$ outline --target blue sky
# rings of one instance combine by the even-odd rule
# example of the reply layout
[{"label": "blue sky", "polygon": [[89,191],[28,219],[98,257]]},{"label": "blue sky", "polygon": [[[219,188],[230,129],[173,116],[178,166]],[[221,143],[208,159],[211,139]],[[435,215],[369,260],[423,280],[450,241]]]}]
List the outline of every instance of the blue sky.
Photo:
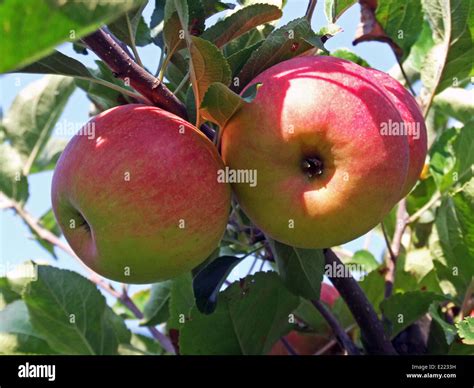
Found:
[{"label": "blue sky", "polygon": [[[66,268],[86,274],[81,265],[67,255],[57,250],[59,261],[54,261],[48,253],[38,243],[31,239],[29,231],[22,221],[10,211],[0,211],[0,262],[5,265],[11,266],[30,259],[40,262],[47,262],[62,268]],[[359,19],[359,5],[356,4],[338,20],[338,24],[343,28],[343,32],[330,39],[325,45],[330,51],[338,48],[347,47],[368,61],[371,66],[387,72],[395,63],[395,58],[388,45],[376,42],[361,43],[353,48],[352,42]],[[50,193],[52,172],[46,172],[29,176],[30,196],[26,205],[27,211],[38,217],[51,208]],[[28,84],[42,77],[26,74],[10,74],[0,76],[0,104],[2,111],[6,112],[18,92]],[[76,89],[58,122],[65,120],[82,125],[88,121],[89,102],[82,90]],[[307,5],[307,0],[289,0],[279,25],[285,24],[289,21],[304,15]],[[159,48],[153,45],[138,49],[144,65],[155,72],[159,59],[160,53]],[[65,54],[80,60],[87,66],[94,67],[95,54],[91,53],[86,56],[76,54],[72,49],[71,44],[64,44],[59,49]],[[313,18],[312,26],[316,31],[327,24],[323,9],[324,1],[319,1]],[[384,246],[383,242],[379,236],[373,235],[370,239],[369,248],[378,258]],[[245,275],[253,260],[249,258],[233,271],[231,277],[235,279]],[[367,241],[364,236],[357,240],[344,246],[353,251],[362,248]],[[154,1],[150,2],[145,11],[144,15],[147,22],[150,18]],[[217,19],[213,18],[209,24]]]}]

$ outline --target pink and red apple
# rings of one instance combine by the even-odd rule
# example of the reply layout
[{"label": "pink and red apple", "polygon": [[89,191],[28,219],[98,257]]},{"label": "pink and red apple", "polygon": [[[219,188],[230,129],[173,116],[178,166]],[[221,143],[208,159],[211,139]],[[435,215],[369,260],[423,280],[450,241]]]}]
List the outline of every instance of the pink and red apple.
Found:
[{"label": "pink and red apple", "polygon": [[356,64],[337,58],[320,56],[316,57],[299,57],[277,64],[257,76],[250,84],[261,83],[255,99],[241,108],[229,121],[222,131],[222,155],[226,165],[235,170],[256,170],[258,184],[254,188],[245,182],[233,184],[233,188],[243,209],[252,221],[269,236],[288,245],[304,248],[326,248],[353,240],[376,226],[398,201],[407,189],[406,183],[409,172],[419,169],[411,166],[409,143],[406,135],[384,135],[382,129],[390,123],[402,123],[404,119],[399,108],[371,72]]},{"label": "pink and red apple", "polygon": [[[155,107],[133,104],[113,108],[98,115],[88,123],[89,130],[74,136],[62,154],[55,171],[52,186],[52,202],[55,215],[66,239],[76,254],[88,267],[108,278],[127,283],[149,283],[171,278],[190,270],[204,261],[218,245],[226,227],[230,205],[230,188],[228,184],[218,183],[217,175],[223,164],[213,144],[189,123],[170,113]],[[95,133],[93,139],[86,134]]]}]

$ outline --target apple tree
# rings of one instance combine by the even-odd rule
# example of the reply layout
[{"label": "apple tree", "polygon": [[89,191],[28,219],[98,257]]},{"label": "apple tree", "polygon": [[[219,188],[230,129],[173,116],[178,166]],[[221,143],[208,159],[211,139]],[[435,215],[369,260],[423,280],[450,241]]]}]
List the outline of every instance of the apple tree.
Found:
[{"label": "apple tree", "polygon": [[[0,71],[5,79],[22,73],[41,74],[42,78],[22,88],[2,115],[0,125],[0,202],[3,216],[13,214],[24,222],[32,238],[51,256],[47,262],[27,257],[22,265],[13,265],[2,251],[0,281],[0,353],[7,354],[157,355],[366,354],[474,354],[474,126],[473,65],[474,3],[470,0],[288,0],[206,0],[36,1],[6,0],[0,3]],[[358,48],[376,41],[391,49],[393,66],[389,73],[412,99],[427,131],[427,155],[422,154],[421,171],[416,171],[415,185],[395,201],[356,245],[341,245],[362,233],[356,232],[377,203],[364,201],[357,217],[345,216],[354,197],[325,196],[324,202],[342,209],[335,214],[339,227],[330,233],[333,243],[315,247],[292,243],[271,229],[282,215],[295,209],[271,206],[285,190],[274,189],[255,210],[246,202],[247,193],[237,190],[232,175],[226,176],[234,194],[225,213],[223,237],[198,264],[141,287],[127,285],[143,281],[114,282],[85,266],[79,273],[66,268],[68,259],[76,263],[81,252],[58,223],[58,210],[33,215],[29,209],[35,194],[30,185],[36,174],[51,175],[67,143],[53,134],[73,92],[78,90],[90,101],[90,117],[106,117],[108,111],[132,104],[160,108],[195,129],[224,166],[236,160],[260,161],[270,154],[268,171],[281,168],[270,163],[293,144],[267,141],[261,129],[267,111],[277,112],[281,97],[277,89],[264,108],[247,116],[243,113],[263,95],[266,81],[252,82],[266,71],[291,61],[327,63],[326,79],[337,80],[337,63],[369,75],[370,60],[344,47],[328,48],[332,39],[345,33],[338,24],[350,14],[361,18],[352,43]],[[204,237],[211,216],[201,216],[202,233],[177,242],[157,234],[151,243],[189,249],[175,260],[185,262]],[[394,171],[367,187],[376,199],[392,187],[400,162],[407,164],[408,151],[384,162],[385,171]],[[114,167],[124,153],[118,152],[104,160],[99,145],[93,151],[77,153],[72,176],[86,162]],[[159,200],[146,186],[141,196],[127,199],[126,208],[143,214],[143,234],[155,208],[142,199]],[[321,217],[299,241],[313,240],[331,228],[332,219]],[[210,209],[221,197],[206,186],[208,201],[186,201],[186,208]],[[160,154],[179,155],[180,147],[148,138],[143,147],[160,147]],[[341,109],[331,120],[350,124],[344,128],[355,131],[356,111]],[[158,253],[150,248],[125,248],[120,254],[146,256],[150,264]],[[125,224],[135,215],[124,210],[126,218],[111,227],[127,231],[120,239],[141,233],[140,225],[128,231]],[[145,158],[146,152],[134,159],[150,169],[160,165],[160,158]],[[367,106],[392,99],[382,96],[356,95]],[[321,175],[319,159],[304,160],[311,175]],[[89,202],[97,201],[95,209],[113,206],[102,196],[87,196]],[[94,188],[96,194],[106,189],[108,177],[104,174]],[[256,138],[264,147],[249,158],[247,153]],[[309,111],[344,104],[338,97]],[[257,170],[255,186],[269,181],[261,168]],[[370,148],[363,158],[369,165],[379,150]],[[324,14],[325,23],[315,27],[315,14]],[[374,249],[370,239],[383,242],[381,253]],[[154,61],[142,61],[143,52],[153,52]],[[120,146],[127,148],[126,136],[139,136],[130,129]],[[185,170],[179,165],[164,172],[172,174]],[[193,153],[187,168],[202,159]],[[304,89],[297,97],[308,105]],[[144,263],[144,271],[153,271],[153,265]],[[373,81],[370,87],[380,92],[380,85]],[[263,214],[269,222],[254,222]],[[245,129],[241,138],[230,133]],[[360,162],[347,156],[349,166]],[[291,20],[284,18],[288,13],[299,15]],[[83,64],[93,56],[94,66]],[[325,90],[315,93],[323,99]],[[26,241],[14,241],[20,248]]]}]

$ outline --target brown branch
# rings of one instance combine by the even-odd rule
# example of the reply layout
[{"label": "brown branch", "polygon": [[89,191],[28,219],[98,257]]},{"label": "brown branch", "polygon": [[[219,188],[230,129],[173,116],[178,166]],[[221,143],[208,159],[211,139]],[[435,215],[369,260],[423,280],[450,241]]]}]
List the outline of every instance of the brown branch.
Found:
[{"label": "brown branch", "polygon": [[167,87],[151,74],[135,62],[132,57],[128,55],[113,36],[102,28],[82,39],[92,51],[107,64],[117,77],[125,81],[129,81],[130,85],[156,106],[175,114],[180,117],[187,119],[187,113],[184,105]]},{"label": "brown branch", "polygon": [[[138,64],[128,52],[122,46],[122,42],[118,41],[112,34],[103,28],[82,39],[84,43],[100,58],[104,61],[114,74],[119,78],[127,82],[136,90],[154,105],[174,114],[186,120],[188,116],[185,105],[158,79]],[[213,129],[207,125],[203,125],[199,128],[209,139],[213,140],[215,134]]]},{"label": "brown branch", "polygon": [[[48,242],[57,247],[66,253],[75,258],[77,257],[70,247],[50,231],[42,227],[36,219],[19,204],[11,200],[5,208],[12,208],[29,227],[43,240]],[[105,281],[93,271],[84,265],[84,268],[90,273],[89,280],[117,299],[127,308],[132,312],[137,319],[143,319],[143,314],[126,292],[122,293],[114,289],[112,285]],[[154,327],[151,326],[147,327],[151,334],[167,352],[173,354],[175,353],[174,348],[169,338]],[[2,195],[2,201],[5,201]]]},{"label": "brown branch", "polygon": [[340,324],[337,319],[332,313],[321,301],[317,300],[310,301],[323,317],[332,329],[342,348],[346,350],[349,355],[360,355],[360,352],[347,333],[344,329]]},{"label": "brown branch", "polygon": [[308,6],[305,15],[305,17],[308,21],[310,24],[315,9],[317,4],[317,0],[309,0]]},{"label": "brown branch", "polygon": [[[328,277],[346,303],[361,330],[361,333],[365,348],[369,354],[380,354],[393,355],[397,354],[393,346],[385,333],[383,326],[376,313],[360,286],[352,276],[346,277],[338,277],[337,272]],[[326,266],[333,268],[337,268],[344,265],[331,249],[325,249],[324,251]]]},{"label": "brown branch", "polygon": [[384,297],[387,298],[392,294],[395,277],[396,265],[397,261],[401,248],[402,242],[402,238],[408,223],[408,215],[406,209],[406,200],[402,199],[398,206],[396,218],[396,226],[393,238],[391,244],[386,239],[388,246],[389,254],[386,260],[386,264],[387,270],[385,274],[385,288]]},{"label": "brown branch", "polygon": [[289,355],[298,355],[298,353],[296,351],[287,340],[283,337],[282,338],[281,336],[280,341],[287,351]]}]

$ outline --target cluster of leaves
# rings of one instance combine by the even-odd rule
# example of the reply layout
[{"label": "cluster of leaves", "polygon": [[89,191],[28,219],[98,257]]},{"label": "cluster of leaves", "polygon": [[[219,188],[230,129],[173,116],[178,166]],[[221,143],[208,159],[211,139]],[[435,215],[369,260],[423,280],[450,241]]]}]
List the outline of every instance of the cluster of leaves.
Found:
[{"label": "cluster of leaves", "polygon": [[[114,76],[101,60],[94,70],[54,49],[59,44],[71,40],[80,56],[88,52],[78,39],[104,25],[139,58],[136,46],[157,45],[163,54],[156,73],[186,106],[191,120],[198,124],[208,121],[220,127],[255,94],[256,87],[243,97],[238,94],[264,69],[294,56],[327,53],[322,43],[339,30],[333,25],[356,0],[325,0],[325,11],[330,24],[315,34],[306,18],[298,18],[279,28],[274,28],[286,2],[280,0],[264,1],[242,0],[236,5],[214,0],[156,0],[149,25],[142,16],[146,1],[52,3],[13,1],[0,6],[0,20],[12,20],[8,31],[2,30],[1,51],[9,53],[0,65],[0,70],[49,74],[21,91],[0,124],[0,191],[21,211],[28,198],[28,175],[52,169],[65,144],[50,135],[75,87],[84,90],[97,112],[138,99],[136,92]],[[407,200],[409,242],[398,257],[393,295],[384,300],[384,266],[366,249],[343,258],[345,263],[362,265],[366,270],[360,284],[378,314],[384,317],[387,334],[396,342],[412,325],[429,316],[428,354],[474,354],[473,318],[459,319],[459,311],[473,291],[474,261],[474,130],[472,89],[466,89],[472,69],[474,16],[471,0],[425,1],[360,1],[364,19],[355,43],[376,39],[390,44],[407,73],[408,79],[422,90],[420,95],[432,141],[427,169]],[[221,246],[198,270],[175,279],[157,284],[130,297],[143,314],[138,323],[142,328],[163,325],[182,354],[266,354],[279,339],[293,329],[317,332],[328,328],[310,302],[319,298],[325,260],[321,251],[296,249],[270,240],[271,250],[260,242],[245,214],[235,207]],[[161,354],[165,351],[147,336],[131,332],[124,323],[137,318],[119,301],[111,308],[92,282],[71,271],[29,263],[22,270],[36,275],[35,279],[22,277],[15,273],[0,278],[0,353],[58,354]],[[275,271],[252,274],[222,290],[226,278],[243,257],[252,256],[270,262]],[[339,298],[332,311],[345,329],[355,327],[355,322],[343,300]],[[59,237],[59,230],[50,210],[39,219],[40,226]],[[369,66],[367,62],[346,49],[335,50],[329,54]],[[389,235],[393,235],[397,219],[393,211],[384,222]],[[206,29],[207,18],[230,9],[231,13]],[[33,227],[31,232],[53,256],[55,247],[40,237]],[[22,15],[35,15],[28,23],[13,17],[21,5]],[[52,28],[43,31],[41,22],[47,13]],[[12,45],[26,33],[20,50]],[[363,346],[357,330],[351,330],[358,345]],[[72,29],[75,35],[66,39]]]}]

